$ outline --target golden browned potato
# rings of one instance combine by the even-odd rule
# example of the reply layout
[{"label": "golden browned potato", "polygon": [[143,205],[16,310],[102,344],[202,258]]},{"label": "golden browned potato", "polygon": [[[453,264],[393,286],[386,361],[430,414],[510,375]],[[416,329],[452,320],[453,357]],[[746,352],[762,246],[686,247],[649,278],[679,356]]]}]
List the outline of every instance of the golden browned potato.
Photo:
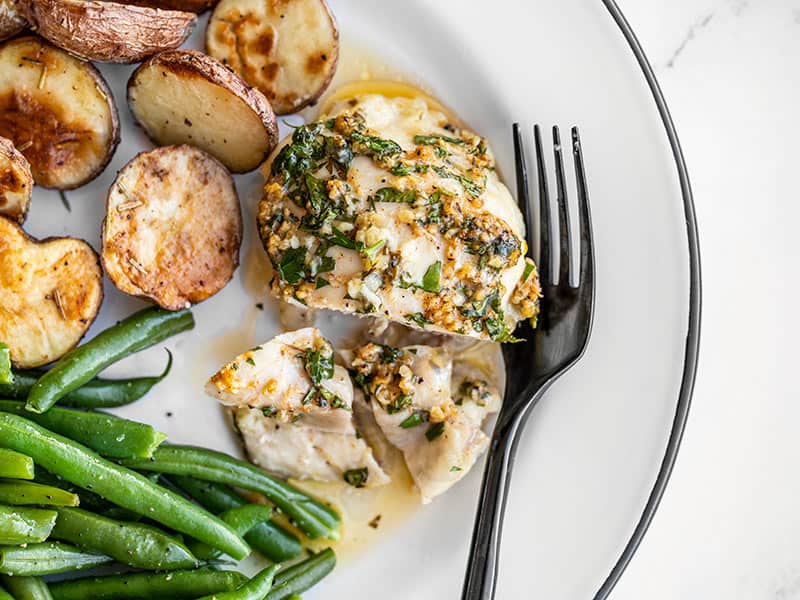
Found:
[{"label": "golden browned potato", "polygon": [[10,140],[0,137],[0,214],[20,223],[24,221],[29,206],[32,190],[34,183],[29,164],[23,155],[16,150]]},{"label": "golden browned potato", "polygon": [[236,71],[250,84],[264,92],[278,115],[293,113],[319,98],[332,80],[338,61],[339,39],[337,26],[325,0],[221,0],[214,9],[206,28],[206,51]]},{"label": "golden browned potato", "polygon": [[242,221],[239,201],[231,175],[216,159],[194,147],[183,145],[163,147],[139,154],[120,171],[108,194],[107,211],[103,229],[102,259],[107,274],[118,289],[129,294],[150,298],[166,309],[179,310],[206,299],[221,290],[231,278],[237,265],[242,234]]},{"label": "golden browned potato", "polygon": [[23,30],[27,23],[20,9],[19,0],[0,0],[0,40],[8,39]]},{"label": "golden browned potato", "polygon": [[238,76],[216,60],[200,52],[191,50],[175,50],[156,55],[138,67],[128,81],[128,102],[135,118],[152,140],[158,145],[189,144],[202,149],[216,157],[232,171],[239,173],[253,170],[266,158],[277,142],[278,134],[275,116],[266,97],[260,92],[250,87]]},{"label": "golden browned potato", "polygon": [[190,12],[200,14],[210,9],[214,4],[216,0],[120,0],[125,4],[171,10]]},{"label": "golden browned potato", "polygon": [[101,267],[98,256],[85,241],[73,238],[54,238],[38,241],[26,235],[18,225],[0,216],[0,337],[10,348],[12,363],[19,368],[30,368],[40,366],[55,360],[77,345],[94,320],[100,308],[103,296]]},{"label": "golden browned potato", "polygon": [[38,34],[60,47],[77,56],[94,61],[128,63],[138,62],[158,52],[178,47],[188,37],[196,21],[196,15],[191,12],[164,10],[105,1],[89,0],[28,0],[24,6],[27,19],[34,25]]},{"label": "golden browned potato", "polygon": [[35,182],[41,186],[65,190],[81,186],[101,173],[111,158],[119,141],[119,126],[117,110],[107,84],[96,68],[35,36],[27,36],[0,43],[0,136],[7,137],[29,162]]}]

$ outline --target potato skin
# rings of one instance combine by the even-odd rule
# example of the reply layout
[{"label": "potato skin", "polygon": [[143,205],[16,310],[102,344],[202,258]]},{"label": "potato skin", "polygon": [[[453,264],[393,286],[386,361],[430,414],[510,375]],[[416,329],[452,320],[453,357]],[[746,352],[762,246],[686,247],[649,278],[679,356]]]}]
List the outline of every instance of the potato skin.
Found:
[{"label": "potato skin", "polygon": [[0,41],[10,38],[23,30],[27,24],[27,22],[20,9],[20,0],[0,0]]},{"label": "potato skin", "polygon": [[34,25],[38,34],[71,53],[84,59],[103,62],[131,63],[138,62],[160,51],[175,48],[184,42],[191,32],[196,22],[196,14],[189,12],[163,10],[104,1],[80,0],[30,0],[24,5],[26,18]]},{"label": "potato skin", "polygon": [[138,155],[122,168],[110,189],[107,199],[107,213],[103,223],[102,261],[107,275],[118,289],[124,293],[152,299],[165,309],[178,310],[207,299],[222,289],[232,277],[239,262],[239,252],[242,236],[242,219],[239,201],[232,177],[222,164],[210,155],[191,145],[161,147]]},{"label": "potato skin", "polygon": [[[141,64],[132,74],[127,84],[127,98],[135,121],[156,144],[173,144],[188,143],[199,147],[213,155],[234,173],[247,172],[254,169],[266,159],[278,142],[278,130],[276,117],[268,100],[260,91],[251,87],[235,73],[218,61],[201,52],[193,50],[171,50],[156,55]],[[171,136],[160,135],[143,115],[148,108],[145,99],[139,104],[140,87],[147,72],[159,69],[162,75],[168,73],[187,81],[197,78],[205,81],[237,98],[252,111],[266,132],[268,141],[260,155],[246,165],[234,165],[213,149],[201,145],[187,130],[184,134],[182,121],[191,127],[191,115],[185,115],[170,124]],[[175,108],[178,113],[183,109],[179,98],[175,98]],[[237,141],[231,138],[231,146],[235,145]]]},{"label": "potato skin", "polygon": [[76,238],[51,238],[39,241],[30,237],[16,224],[4,217],[0,217],[0,338],[9,345],[12,362],[16,368],[34,368],[54,361],[76,346],[97,316],[103,299],[102,274],[99,258],[89,244]]},{"label": "potato skin", "polygon": [[120,129],[117,110],[110,90],[103,77],[94,66],[74,57],[36,36],[25,36],[12,39],[0,44],[0,135],[10,139],[30,164],[35,182],[43,187],[65,190],[80,187],[100,174],[111,159],[119,142]]},{"label": "potato skin", "polygon": [[25,219],[29,206],[34,183],[29,163],[25,158],[14,146],[10,140],[0,137],[0,215],[5,216],[21,224]]},{"label": "potato skin", "polygon": [[277,115],[291,114],[315,102],[326,90],[335,74],[339,56],[339,33],[335,18],[325,0],[220,0],[209,19],[205,33],[206,51],[238,73],[246,82],[265,93]]}]

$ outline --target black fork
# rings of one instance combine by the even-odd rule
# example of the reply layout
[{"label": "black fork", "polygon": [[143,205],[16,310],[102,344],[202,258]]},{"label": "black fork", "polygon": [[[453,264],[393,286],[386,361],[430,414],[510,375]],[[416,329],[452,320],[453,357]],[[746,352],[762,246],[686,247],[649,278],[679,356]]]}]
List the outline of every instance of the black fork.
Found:
[{"label": "black fork", "polygon": [[[580,235],[577,283],[572,283],[572,250],[566,179],[559,127],[553,127],[553,141],[558,212],[558,240],[552,240],[550,199],[540,127],[536,125],[534,132],[539,198],[540,236],[539,271],[542,293],[538,326],[534,329],[529,322],[520,325],[515,334],[526,341],[503,346],[507,379],[506,393],[489,449],[461,600],[491,600],[495,593],[502,525],[513,464],[520,433],[531,411],[553,382],[578,361],[586,349],[591,332],[595,289],[594,255],[589,204],[582,149],[578,129],[573,127],[571,135],[576,177]],[[522,135],[519,123],[513,129],[519,206],[525,219],[529,252],[534,248],[533,209],[528,182]],[[558,279],[554,279],[553,258],[557,250],[559,257]]]}]

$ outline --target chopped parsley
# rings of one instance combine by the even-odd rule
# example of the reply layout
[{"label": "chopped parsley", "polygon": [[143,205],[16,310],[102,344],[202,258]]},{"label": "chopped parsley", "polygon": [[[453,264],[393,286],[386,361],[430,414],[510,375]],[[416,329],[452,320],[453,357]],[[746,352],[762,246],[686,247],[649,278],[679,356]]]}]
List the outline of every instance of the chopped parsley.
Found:
[{"label": "chopped parsley", "polygon": [[473,301],[461,307],[460,312],[466,317],[476,319],[480,319],[486,316],[489,308],[498,302],[499,293],[496,289],[491,293],[486,296],[481,300]]},{"label": "chopped parsley", "polygon": [[336,227],[332,227],[333,236],[328,237],[326,241],[333,245],[349,249],[358,250],[357,242],[351,239],[343,232]]},{"label": "chopped parsley", "polygon": [[363,488],[368,479],[368,469],[365,467],[358,469],[351,469],[344,472],[343,477],[344,481],[355,488]]},{"label": "chopped parsley", "polygon": [[441,261],[437,261],[429,266],[423,277],[421,286],[423,290],[432,293],[440,293],[440,286],[441,267],[442,265]]},{"label": "chopped parsley", "polygon": [[431,442],[441,436],[444,431],[445,427],[445,422],[439,422],[430,425],[426,431],[425,435],[428,441]]},{"label": "chopped parsley", "polygon": [[431,322],[425,317],[423,313],[419,312],[415,313],[409,313],[404,315],[405,319],[414,323],[420,327],[424,329],[426,325],[431,324]]},{"label": "chopped parsley", "polygon": [[456,172],[447,170],[446,168],[439,166],[432,166],[433,170],[439,175],[444,178],[452,179],[457,181],[461,184],[465,191],[474,197],[478,197],[482,194],[483,190],[481,187],[471,180]]},{"label": "chopped parsley", "polygon": [[359,243],[358,251],[372,262],[374,262],[377,256],[385,245],[387,240],[380,240],[372,245],[367,247]]},{"label": "chopped parsley", "polygon": [[305,276],[305,262],[307,250],[304,246],[297,248],[290,248],[284,254],[278,266],[278,270],[280,278],[291,285],[297,285]]},{"label": "chopped parsley", "polygon": [[331,350],[328,348],[313,350],[308,348],[297,356],[303,360],[306,372],[314,385],[317,386],[321,385],[322,381],[327,380],[332,378],[334,373],[334,364],[332,351],[323,353],[323,350]]},{"label": "chopped parsley", "polygon": [[271,418],[276,416],[278,411],[277,410],[274,406],[268,406],[262,408],[262,414],[266,417]]},{"label": "chopped parsley", "polygon": [[534,263],[530,260],[526,259],[525,265],[521,280],[523,283],[526,282],[532,273],[534,271],[535,267]]},{"label": "chopped parsley", "polygon": [[326,279],[322,277],[317,277],[315,283],[315,289],[319,289],[327,286],[331,283]]},{"label": "chopped parsley", "polygon": [[437,145],[441,141],[458,145],[465,145],[466,143],[463,139],[442,135],[435,134],[433,135],[416,135],[413,139],[414,143],[418,145]]},{"label": "chopped parsley", "polygon": [[256,366],[255,360],[251,357],[247,357],[245,360],[245,362],[252,366]]},{"label": "chopped parsley", "polygon": [[385,187],[378,190],[371,198],[371,202],[404,203],[414,203],[416,199],[416,192],[413,190],[408,190],[402,191],[396,188],[390,187]]},{"label": "chopped parsley", "polygon": [[386,345],[383,345],[381,358],[384,363],[392,363],[401,358],[403,354],[403,350]]},{"label": "chopped parsley", "polygon": [[502,311],[495,317],[486,318],[485,322],[486,328],[492,340],[499,343],[517,343],[525,340],[515,337],[509,329],[504,319]]},{"label": "chopped parsley", "polygon": [[322,227],[336,219],[341,213],[340,209],[329,197],[327,187],[325,181],[321,180],[309,173],[306,173],[303,179],[305,190],[304,198],[305,200],[304,204],[307,214],[302,217],[301,222],[302,226],[306,229],[314,231]]},{"label": "chopped parsley", "polygon": [[412,405],[413,396],[409,394],[401,394],[396,396],[393,401],[386,406],[386,409],[389,414],[395,414],[399,412],[405,408]]},{"label": "chopped parsley", "polygon": [[451,466],[450,471],[451,472],[458,472],[462,471],[462,468],[457,466]]},{"label": "chopped parsley", "polygon": [[387,240],[380,240],[371,246],[367,246],[362,242],[351,239],[343,232],[335,227],[332,227],[333,235],[327,238],[326,241],[331,244],[349,249],[356,250],[371,261],[374,261],[378,254],[385,245]]},{"label": "chopped parsley", "polygon": [[355,150],[360,153],[368,155],[379,161],[399,154],[403,151],[398,143],[392,140],[385,139],[372,135],[368,135],[358,131],[354,131],[350,136],[355,145]]},{"label": "chopped parsley", "polygon": [[428,420],[428,414],[423,411],[419,411],[413,413],[401,422],[400,425],[401,428],[408,429],[416,427],[422,424]]}]

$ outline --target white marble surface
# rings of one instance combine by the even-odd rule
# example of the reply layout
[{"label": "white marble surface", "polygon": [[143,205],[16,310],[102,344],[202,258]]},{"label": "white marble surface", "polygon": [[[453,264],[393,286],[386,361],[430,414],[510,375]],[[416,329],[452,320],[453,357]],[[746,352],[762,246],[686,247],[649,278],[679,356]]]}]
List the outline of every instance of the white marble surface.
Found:
[{"label": "white marble surface", "polygon": [[800,129],[800,0],[619,0],[657,70],[679,131],[692,177],[701,236],[704,288],[702,352],[693,409],[673,478],[649,534],[613,596],[614,600],[666,599],[786,600],[800,598],[800,396],[797,383],[800,331],[797,318],[799,253],[797,235],[800,207],[797,187],[800,159],[797,141]]}]

